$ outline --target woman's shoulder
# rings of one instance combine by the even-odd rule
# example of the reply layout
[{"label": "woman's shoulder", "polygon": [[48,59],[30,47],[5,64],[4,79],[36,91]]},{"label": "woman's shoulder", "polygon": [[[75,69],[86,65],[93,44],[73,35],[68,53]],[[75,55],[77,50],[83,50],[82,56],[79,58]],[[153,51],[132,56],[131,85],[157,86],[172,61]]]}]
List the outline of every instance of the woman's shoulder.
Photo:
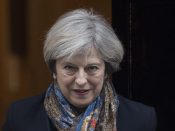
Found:
[{"label": "woman's shoulder", "polygon": [[40,111],[43,110],[43,104],[44,98],[44,94],[41,94],[41,95],[29,97],[24,99],[18,100],[17,100],[11,104],[8,110],[7,116],[8,115],[10,114],[11,116],[12,118],[12,116],[17,118],[17,122],[19,120],[23,120],[25,116],[27,116],[32,117],[32,116],[37,114],[39,110]]},{"label": "woman's shoulder", "polygon": [[121,113],[126,114],[129,116],[140,117],[147,116],[145,117],[146,119],[149,115],[153,115],[155,114],[155,110],[154,107],[146,105],[140,102],[134,101],[119,95],[118,97],[119,101],[119,112],[123,112]]},{"label": "woman's shoulder", "polygon": [[[21,100],[15,101],[17,102],[13,102],[9,108],[6,119],[6,123],[5,121],[3,128],[3,131],[20,130],[26,130],[24,129],[29,128],[32,130],[36,128],[37,126],[37,129],[42,129],[43,126],[40,124],[38,124],[38,122],[46,124],[47,117],[43,107],[44,96],[46,96],[43,94],[41,95],[40,95],[28,98]],[[16,129],[17,128],[19,129]]]},{"label": "woman's shoulder", "polygon": [[43,105],[44,97],[46,95],[42,94],[41,95],[29,97],[21,100],[18,100],[12,103],[9,108],[8,113],[14,114],[12,115],[14,116],[18,116],[19,120],[20,118],[23,119],[23,116],[33,116],[31,115],[36,114],[43,109]]},{"label": "woman's shoulder", "polygon": [[151,109],[152,111],[153,107],[151,106],[149,106],[140,102],[129,99],[120,95],[118,95],[119,103],[120,103],[120,107],[127,107],[127,109],[138,111],[136,110],[150,110]]},{"label": "woman's shoulder", "polygon": [[34,96],[30,97],[22,99],[23,100],[18,100],[14,102],[11,104],[11,108],[26,108],[26,109],[34,106],[35,105],[39,106],[41,103],[42,105],[45,95],[44,93],[36,96]]},{"label": "woman's shoulder", "polygon": [[118,97],[119,101],[118,118],[119,126],[122,128],[130,127],[131,130],[132,128],[136,130],[140,128],[141,129],[146,129],[142,131],[155,131],[157,119],[156,121],[156,113],[154,107],[153,107],[143,104],[142,103],[131,100],[119,95]]}]

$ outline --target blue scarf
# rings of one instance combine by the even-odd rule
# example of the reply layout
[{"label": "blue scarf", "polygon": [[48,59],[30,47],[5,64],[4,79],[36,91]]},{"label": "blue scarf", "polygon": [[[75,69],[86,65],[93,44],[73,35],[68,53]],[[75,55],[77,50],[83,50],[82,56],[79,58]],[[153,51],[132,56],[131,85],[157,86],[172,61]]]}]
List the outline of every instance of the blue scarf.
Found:
[{"label": "blue scarf", "polygon": [[99,129],[99,130],[104,129],[111,129],[115,131],[116,131],[116,114],[118,102],[115,95],[113,94],[113,90],[102,90],[101,94],[89,105],[88,105],[86,109],[83,113],[79,114],[75,111],[72,110],[71,106],[67,100],[66,100],[57,84],[51,84],[48,88],[48,89],[46,93],[44,104],[45,109],[49,117],[52,121],[55,126],[58,130],[64,130],[85,131],[93,131]]}]

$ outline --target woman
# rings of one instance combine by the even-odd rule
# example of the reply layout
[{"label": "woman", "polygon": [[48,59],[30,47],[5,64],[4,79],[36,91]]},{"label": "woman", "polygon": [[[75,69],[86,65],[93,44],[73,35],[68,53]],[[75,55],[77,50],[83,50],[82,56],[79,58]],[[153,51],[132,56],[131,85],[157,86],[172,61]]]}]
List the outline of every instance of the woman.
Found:
[{"label": "woman", "polygon": [[110,26],[103,17],[93,13],[93,12],[82,9],[78,9],[67,13],[60,17],[50,30],[47,35],[44,45],[44,58],[53,76],[54,81],[48,88],[48,90],[43,95],[36,97],[20,101],[13,104],[10,109],[4,127],[4,131],[52,131],[61,130],[90,131],[96,130],[100,131],[155,131],[156,125],[156,120],[154,108],[135,102],[131,101],[118,95],[116,93],[110,78],[111,74],[119,69],[119,65],[122,60],[124,52],[121,43]]}]

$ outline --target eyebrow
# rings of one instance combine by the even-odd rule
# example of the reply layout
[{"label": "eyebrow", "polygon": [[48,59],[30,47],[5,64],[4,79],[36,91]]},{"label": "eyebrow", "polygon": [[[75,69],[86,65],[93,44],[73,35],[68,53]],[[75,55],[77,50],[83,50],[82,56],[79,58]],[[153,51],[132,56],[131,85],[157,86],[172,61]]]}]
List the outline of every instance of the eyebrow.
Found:
[{"label": "eyebrow", "polygon": [[[98,66],[101,65],[101,62],[91,62],[93,63],[89,63],[86,65],[85,66],[98,65]],[[71,62],[65,61],[61,64],[65,65],[66,64],[74,66],[78,66],[77,65]]]},{"label": "eyebrow", "polygon": [[64,65],[68,64],[69,65],[76,66],[76,64],[69,62],[64,61],[63,63],[62,61],[62,65]]},{"label": "eyebrow", "polygon": [[87,66],[96,65],[100,66],[99,65],[102,63],[96,63],[98,62],[94,63],[87,64]]}]

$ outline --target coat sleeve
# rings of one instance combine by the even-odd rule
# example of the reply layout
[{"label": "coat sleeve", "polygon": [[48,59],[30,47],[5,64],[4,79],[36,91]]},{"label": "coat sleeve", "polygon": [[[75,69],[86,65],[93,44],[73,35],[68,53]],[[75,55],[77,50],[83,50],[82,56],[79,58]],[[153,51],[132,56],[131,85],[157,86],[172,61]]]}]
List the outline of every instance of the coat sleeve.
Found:
[{"label": "coat sleeve", "polygon": [[13,123],[13,106],[11,106],[8,111],[7,113],[5,122],[2,128],[2,131],[12,131],[13,130],[14,131],[15,130],[13,126],[12,127]]}]

